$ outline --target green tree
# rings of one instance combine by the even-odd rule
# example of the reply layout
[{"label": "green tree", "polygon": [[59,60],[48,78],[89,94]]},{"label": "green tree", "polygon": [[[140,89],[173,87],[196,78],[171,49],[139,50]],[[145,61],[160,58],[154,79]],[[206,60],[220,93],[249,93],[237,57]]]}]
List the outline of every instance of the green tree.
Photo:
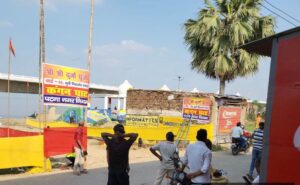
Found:
[{"label": "green tree", "polygon": [[205,0],[205,8],[200,11],[196,20],[190,19],[185,22],[185,41],[192,55],[191,68],[199,73],[203,73],[206,77],[219,80],[220,82],[219,93],[223,95],[225,90],[225,82],[229,82],[238,77],[244,77],[250,74],[254,74],[258,70],[259,60],[259,56],[255,54],[251,54],[242,49],[238,49],[238,47],[248,42],[274,34],[274,28],[275,22],[273,16],[260,16],[260,5],[263,0],[214,0],[214,4],[207,0]]}]

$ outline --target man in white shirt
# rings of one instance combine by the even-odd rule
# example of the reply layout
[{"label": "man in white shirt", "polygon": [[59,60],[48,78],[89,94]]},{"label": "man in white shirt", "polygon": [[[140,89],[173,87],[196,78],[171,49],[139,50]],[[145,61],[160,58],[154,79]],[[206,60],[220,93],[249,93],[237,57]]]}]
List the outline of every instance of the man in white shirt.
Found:
[{"label": "man in white shirt", "polygon": [[191,179],[192,184],[196,185],[199,184],[203,185],[204,184],[209,184],[211,181],[210,172],[209,174],[209,169],[211,165],[212,155],[211,151],[207,147],[205,143],[207,139],[207,131],[204,129],[199,129],[197,133],[197,137],[196,137],[198,141],[192,144],[188,145],[185,155],[183,159],[183,166],[181,170],[184,170],[185,166],[189,166],[189,172],[187,175],[188,178]]},{"label": "man in white shirt", "polygon": [[241,124],[239,121],[236,126],[232,129],[231,133],[232,141],[233,143],[237,142],[242,146],[240,147],[245,148],[246,143],[244,139],[242,138],[243,134],[243,129],[241,128]]},{"label": "man in white shirt", "polygon": [[[168,141],[158,143],[157,145],[151,147],[150,150],[161,162],[161,166],[159,170],[158,174],[154,183],[154,185],[161,185],[161,183],[165,175],[168,175],[170,178],[175,170],[174,163],[172,159],[173,156],[174,158],[174,154],[179,151],[174,143],[174,138],[175,136],[172,132],[168,132],[166,135],[166,140]],[[159,151],[159,153],[155,152],[158,151]]]}]

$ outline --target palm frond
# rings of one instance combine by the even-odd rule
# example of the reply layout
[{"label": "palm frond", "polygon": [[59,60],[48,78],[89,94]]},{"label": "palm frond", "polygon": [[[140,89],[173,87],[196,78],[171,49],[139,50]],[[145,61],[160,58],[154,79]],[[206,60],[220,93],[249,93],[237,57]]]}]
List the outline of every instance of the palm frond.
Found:
[{"label": "palm frond", "polygon": [[262,0],[214,0],[214,5],[210,0],[205,0],[206,7],[199,12],[198,16],[195,20],[191,19],[187,20],[185,24],[185,34],[184,38],[189,50],[192,54],[191,68],[204,75],[209,78],[231,81],[232,80],[239,76],[242,77],[253,74],[258,70],[259,62],[259,55],[251,54],[236,47],[250,41],[263,38],[274,33],[275,22],[273,17],[267,16],[260,16],[260,5]]}]

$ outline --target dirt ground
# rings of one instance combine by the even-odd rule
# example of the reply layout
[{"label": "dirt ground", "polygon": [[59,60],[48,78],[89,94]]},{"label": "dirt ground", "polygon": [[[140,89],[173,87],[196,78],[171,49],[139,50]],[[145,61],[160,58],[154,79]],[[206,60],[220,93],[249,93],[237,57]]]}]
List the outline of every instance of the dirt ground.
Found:
[{"label": "dirt ground", "polygon": [[[94,139],[89,139],[88,144],[88,149],[89,155],[87,160],[88,164],[89,174],[78,177],[74,176],[71,169],[64,169],[56,168],[51,173],[31,174],[5,175],[0,175],[0,185],[59,185],[63,184],[76,185],[82,184],[91,185],[99,184],[102,185],[107,183],[107,167],[105,146]],[[130,181],[132,185],[149,185],[153,183],[160,165],[158,160],[151,154],[148,148],[141,148],[139,149],[134,145],[130,151],[130,165],[131,169],[130,174]],[[242,176],[246,174],[250,165],[251,153],[246,154],[242,153],[236,156],[232,156],[231,152],[227,150],[213,153],[212,166],[219,169],[224,169],[230,182],[236,182],[240,183],[243,182]],[[183,156],[184,151],[179,151]]]},{"label": "dirt ground", "polygon": [[[88,168],[96,168],[107,167],[106,154],[106,147],[104,143],[95,139],[88,139],[88,149],[87,164]],[[136,144],[134,144],[130,150],[129,161],[132,165],[132,163],[136,163],[147,162],[157,160],[157,158],[149,151],[149,147],[146,147],[138,148]]]}]

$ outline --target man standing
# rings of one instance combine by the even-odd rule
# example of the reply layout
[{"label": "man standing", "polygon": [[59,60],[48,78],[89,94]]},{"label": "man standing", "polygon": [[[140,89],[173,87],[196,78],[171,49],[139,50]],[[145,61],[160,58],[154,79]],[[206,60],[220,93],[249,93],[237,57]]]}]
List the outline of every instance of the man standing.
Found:
[{"label": "man standing", "polygon": [[83,132],[84,122],[82,121],[80,121],[77,128],[75,132],[74,139],[74,143],[75,159],[73,171],[75,173],[73,174],[80,175],[80,173],[87,173],[86,166],[85,167],[85,162],[86,162],[84,153],[86,153],[86,149],[83,146]]},{"label": "man standing", "polygon": [[232,141],[233,143],[238,142],[240,144],[241,148],[245,148],[246,142],[243,138],[242,135],[243,137],[243,129],[241,128],[241,124],[239,121],[236,126],[233,128],[231,133]]},{"label": "man standing", "polygon": [[[123,125],[119,124],[118,124],[114,126],[114,134],[106,133],[102,133],[101,135],[103,139],[107,146],[107,153],[108,169],[109,171],[108,176],[108,180],[107,185],[129,185],[129,160],[128,158],[129,154],[129,150],[131,146],[134,142],[137,139],[138,135],[137,133],[131,133],[125,134],[125,130]],[[130,139],[125,139],[125,138],[129,138]]]},{"label": "man standing", "polygon": [[[178,152],[176,145],[174,143],[174,135],[172,132],[168,132],[166,135],[166,140],[168,140],[164,142],[160,142],[160,143],[156,145],[151,147],[150,150],[161,162],[161,165],[158,174],[154,183],[154,185],[161,185],[161,183],[165,175],[171,177],[175,169],[173,160],[172,159],[172,158],[176,152]],[[159,151],[159,153],[156,152]]]},{"label": "man standing", "polygon": [[259,124],[259,128],[254,131],[252,135],[253,143],[252,158],[249,173],[248,175],[251,177],[253,176],[253,172],[255,167],[256,161],[261,159],[261,155],[263,146],[263,142],[264,128],[264,122],[260,122]]},{"label": "man standing", "polygon": [[210,149],[206,146],[205,142],[207,141],[207,131],[204,129],[199,129],[196,137],[198,141],[196,143],[188,145],[185,155],[183,159],[183,166],[181,170],[185,170],[184,169],[186,165],[188,166],[190,171],[187,175],[188,178],[191,179],[192,184],[196,185],[205,184],[209,184],[211,181],[210,172],[209,170],[211,165],[212,155]]}]

